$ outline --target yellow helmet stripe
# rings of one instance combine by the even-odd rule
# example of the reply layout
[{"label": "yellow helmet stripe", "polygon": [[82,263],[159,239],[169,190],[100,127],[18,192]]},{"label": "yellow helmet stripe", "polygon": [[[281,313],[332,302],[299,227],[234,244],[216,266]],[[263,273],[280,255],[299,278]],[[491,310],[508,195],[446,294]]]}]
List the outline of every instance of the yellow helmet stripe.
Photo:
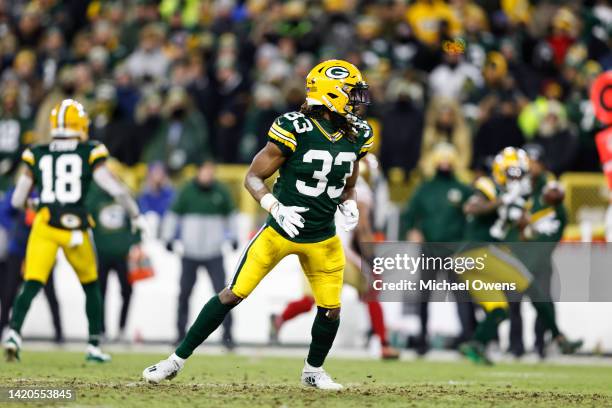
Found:
[{"label": "yellow helmet stripe", "polygon": [[58,122],[57,126],[59,129],[63,129],[65,127],[66,117],[68,109],[71,104],[71,100],[67,99],[67,100],[62,101],[58,113]]}]

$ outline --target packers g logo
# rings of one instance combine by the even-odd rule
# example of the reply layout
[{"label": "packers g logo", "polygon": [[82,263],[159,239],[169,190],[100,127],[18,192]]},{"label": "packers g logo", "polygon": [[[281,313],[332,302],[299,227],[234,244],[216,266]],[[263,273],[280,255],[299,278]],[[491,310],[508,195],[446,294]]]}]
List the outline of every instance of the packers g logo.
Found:
[{"label": "packers g logo", "polygon": [[348,77],[350,73],[349,72],[346,68],[339,66],[335,66],[328,68],[325,72],[326,76],[333,79],[343,79]]}]

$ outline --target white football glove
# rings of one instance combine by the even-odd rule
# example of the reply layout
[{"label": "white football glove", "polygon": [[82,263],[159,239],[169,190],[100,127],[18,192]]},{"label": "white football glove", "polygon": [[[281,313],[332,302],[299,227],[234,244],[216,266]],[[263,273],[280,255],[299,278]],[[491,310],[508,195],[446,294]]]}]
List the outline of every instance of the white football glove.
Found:
[{"label": "white football glove", "polygon": [[338,205],[339,210],[345,216],[344,229],[346,231],[352,231],[358,225],[359,217],[359,213],[356,201],[351,199],[349,199]]},{"label": "white football glove", "polygon": [[268,193],[261,199],[260,203],[263,208],[270,212],[270,213],[282,229],[292,238],[294,238],[300,234],[298,228],[303,228],[305,220],[300,214],[309,210],[308,208],[296,206],[285,206],[278,201],[272,194]]},{"label": "white football glove", "polygon": [[141,238],[143,241],[148,239],[152,237],[150,228],[148,223],[144,215],[140,214],[139,215],[131,219],[131,227],[132,233],[140,232]]}]

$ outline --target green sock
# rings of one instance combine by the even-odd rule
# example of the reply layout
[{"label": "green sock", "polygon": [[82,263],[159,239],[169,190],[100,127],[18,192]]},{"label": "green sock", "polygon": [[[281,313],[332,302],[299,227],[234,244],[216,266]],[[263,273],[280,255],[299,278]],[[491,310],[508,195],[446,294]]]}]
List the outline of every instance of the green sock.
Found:
[{"label": "green sock", "polygon": [[307,359],[308,364],[314,367],[321,367],[323,364],[336,336],[339,327],[340,319],[332,320],[325,315],[328,309],[318,308],[317,314],[313,323],[311,333],[312,339]]},{"label": "green sock", "polygon": [[556,324],[555,312],[553,302],[532,302],[533,305],[536,310],[538,315],[543,321],[546,327],[551,330],[553,338],[557,337],[561,334]]},{"label": "green sock", "polygon": [[103,314],[102,309],[102,298],[100,286],[98,280],[90,283],[81,285],[85,291],[86,303],[86,311],[89,327],[89,338],[88,343],[96,347],[99,345]]},{"label": "green sock", "polygon": [[22,286],[21,291],[15,300],[13,307],[11,320],[10,324],[10,328],[14,330],[18,333],[20,333],[25,317],[31,305],[32,301],[43,285],[40,281],[28,280]]},{"label": "green sock", "polygon": [[205,304],[194,323],[190,328],[181,343],[174,353],[180,358],[187,359],[199,345],[205,341],[211,333],[215,331],[221,324],[226,316],[235,305],[226,305],[221,302],[217,294]]},{"label": "green sock", "polygon": [[495,337],[499,325],[508,315],[506,310],[502,308],[497,308],[487,313],[485,318],[477,327],[474,335],[474,339],[484,345],[488,344],[489,341]]}]

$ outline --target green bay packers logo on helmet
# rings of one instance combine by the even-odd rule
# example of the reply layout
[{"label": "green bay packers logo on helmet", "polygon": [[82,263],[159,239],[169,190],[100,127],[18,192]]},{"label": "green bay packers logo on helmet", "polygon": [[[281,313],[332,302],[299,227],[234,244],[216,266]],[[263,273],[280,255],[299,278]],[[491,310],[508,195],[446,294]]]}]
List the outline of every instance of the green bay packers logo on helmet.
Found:
[{"label": "green bay packers logo on helmet", "polygon": [[366,105],[370,102],[367,83],[365,82],[361,73],[354,65],[346,61],[334,59],[321,62],[311,70],[306,79],[306,101],[309,106],[318,105],[324,106],[331,111],[339,114],[343,116],[353,112],[356,105]]},{"label": "green bay packers logo on helmet", "polygon": [[329,78],[336,79],[342,79],[346,78],[350,75],[349,71],[345,68],[340,66],[335,66],[328,68],[325,72],[325,73]]}]

